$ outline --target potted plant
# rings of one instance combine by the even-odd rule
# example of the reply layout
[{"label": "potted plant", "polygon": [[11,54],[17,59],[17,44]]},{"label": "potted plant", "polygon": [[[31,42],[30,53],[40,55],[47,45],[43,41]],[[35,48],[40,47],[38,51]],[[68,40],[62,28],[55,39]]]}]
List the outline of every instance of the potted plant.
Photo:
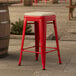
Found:
[{"label": "potted plant", "polygon": [[[14,23],[11,23],[12,27],[11,28],[11,34],[20,35],[22,35],[23,27],[23,20],[20,19]],[[31,34],[32,29],[30,24],[27,24],[26,27],[26,32],[27,36],[29,34]]]}]

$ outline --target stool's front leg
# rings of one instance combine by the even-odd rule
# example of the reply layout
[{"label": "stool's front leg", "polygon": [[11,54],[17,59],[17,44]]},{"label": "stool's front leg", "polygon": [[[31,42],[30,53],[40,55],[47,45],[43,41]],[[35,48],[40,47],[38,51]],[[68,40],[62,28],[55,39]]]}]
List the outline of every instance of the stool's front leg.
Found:
[{"label": "stool's front leg", "polygon": [[24,42],[25,35],[26,25],[27,22],[25,18],[24,20],[23,31],[22,39],[21,48],[20,56],[19,60],[19,64],[18,64],[20,67],[21,63],[22,55]]},{"label": "stool's front leg", "polygon": [[[39,23],[37,22],[35,22],[35,51],[38,52],[39,52]],[[38,60],[39,53],[36,53],[36,60]]]},{"label": "stool's front leg", "polygon": [[42,65],[44,71],[45,69],[45,64],[46,52],[45,54],[46,48],[46,24],[44,20],[40,20],[39,23],[39,33],[40,37],[41,49],[41,53]]}]

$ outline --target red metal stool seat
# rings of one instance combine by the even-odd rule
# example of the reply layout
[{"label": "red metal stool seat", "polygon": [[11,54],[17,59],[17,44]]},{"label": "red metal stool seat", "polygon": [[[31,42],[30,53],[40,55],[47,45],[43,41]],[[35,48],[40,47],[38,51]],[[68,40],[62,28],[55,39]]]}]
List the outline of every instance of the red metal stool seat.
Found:
[{"label": "red metal stool seat", "polygon": [[[51,12],[32,12],[30,13],[25,13],[24,18],[23,34],[22,36],[21,51],[19,61],[19,65],[21,65],[22,53],[23,52],[31,52],[36,54],[36,60],[38,60],[38,55],[41,54],[42,64],[42,68],[45,69],[45,62],[46,58],[45,60],[46,56],[46,53],[53,52],[53,51],[57,51],[59,60],[59,64],[61,64],[60,52],[59,51],[59,46],[57,32],[56,21],[56,17],[55,13]],[[30,47],[26,48],[23,48],[25,35],[27,21],[34,21],[35,27],[35,46]],[[56,39],[56,43],[57,47],[46,47],[46,25],[48,22],[49,21],[53,21],[48,23],[53,23],[54,27],[55,35]],[[35,52],[33,51],[26,50],[29,48],[33,48],[31,47],[35,47]],[[46,48],[50,48],[53,50],[49,51],[46,52]],[[41,47],[41,52],[39,52],[39,48],[40,47]],[[39,42],[40,40],[40,45],[41,46],[39,46]]]}]

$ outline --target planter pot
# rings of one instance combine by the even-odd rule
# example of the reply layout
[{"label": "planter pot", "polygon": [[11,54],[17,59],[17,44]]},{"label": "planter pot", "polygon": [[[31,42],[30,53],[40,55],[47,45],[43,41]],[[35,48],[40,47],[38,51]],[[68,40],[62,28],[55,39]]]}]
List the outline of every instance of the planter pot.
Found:
[{"label": "planter pot", "polygon": [[32,6],[33,2],[32,0],[24,0],[24,6]]}]

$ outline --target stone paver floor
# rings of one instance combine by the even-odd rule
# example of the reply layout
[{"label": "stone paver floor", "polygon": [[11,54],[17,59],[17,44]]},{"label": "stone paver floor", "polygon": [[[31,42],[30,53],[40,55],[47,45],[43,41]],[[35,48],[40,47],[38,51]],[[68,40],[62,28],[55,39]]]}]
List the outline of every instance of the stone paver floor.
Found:
[{"label": "stone paver floor", "polygon": [[[67,40],[71,37],[72,38],[68,40],[73,40],[75,41],[62,41],[58,42],[60,43],[60,48],[62,63],[61,65],[58,64],[58,60],[57,53],[55,52],[50,53],[46,55],[46,70],[44,71],[42,70],[41,61],[41,57],[39,54],[39,60],[37,63],[35,60],[35,55],[31,53],[23,53],[22,66],[18,66],[19,55],[20,51],[21,39],[10,39],[9,52],[8,50],[9,56],[5,58],[1,58],[0,61],[0,76],[76,76],[76,41],[75,43],[76,37],[75,39],[76,29],[76,21],[69,21],[68,18],[68,8],[66,8],[66,5],[68,4],[57,4],[53,5],[49,3],[50,4],[44,5],[45,4],[40,4],[36,6],[36,5],[32,7],[25,7],[21,5],[13,5],[9,7],[10,17],[11,22],[15,22],[19,18],[23,19],[23,15],[25,12],[38,11],[51,11],[56,12],[57,19],[58,31],[59,35],[61,38],[61,40]],[[32,39],[28,39],[26,40],[25,41],[25,47],[29,46],[34,45],[34,40]],[[55,46],[55,41],[47,40],[47,46]],[[49,33],[54,31],[51,28],[53,28],[53,27],[48,25],[47,32],[48,36],[51,34]],[[75,9],[74,15],[76,15],[75,13],[76,11]],[[35,50],[33,49],[29,49],[33,51]],[[50,32],[50,28],[51,30]],[[48,48],[47,50],[49,50]],[[74,35],[71,35],[72,34]]]},{"label": "stone paver floor", "polygon": [[[9,76],[76,76],[76,45],[75,47],[76,43],[76,42],[70,41],[62,41],[58,42],[60,43],[60,49],[62,61],[62,64],[60,65],[58,64],[58,60],[57,53],[55,52],[50,53],[46,55],[46,70],[44,71],[42,70],[41,61],[41,57],[39,54],[39,60],[37,63],[35,60],[35,55],[31,53],[23,53],[22,66],[18,66],[18,64],[20,49],[21,39],[10,39],[9,52],[9,56],[5,58],[0,59],[0,75],[2,76],[6,76],[4,75]],[[34,45],[34,40],[25,40],[25,44],[24,48],[25,47],[29,46]],[[55,46],[55,41],[47,40],[47,46]],[[35,50],[33,49],[29,49],[33,51]],[[47,50],[49,50],[48,48]]]}]

